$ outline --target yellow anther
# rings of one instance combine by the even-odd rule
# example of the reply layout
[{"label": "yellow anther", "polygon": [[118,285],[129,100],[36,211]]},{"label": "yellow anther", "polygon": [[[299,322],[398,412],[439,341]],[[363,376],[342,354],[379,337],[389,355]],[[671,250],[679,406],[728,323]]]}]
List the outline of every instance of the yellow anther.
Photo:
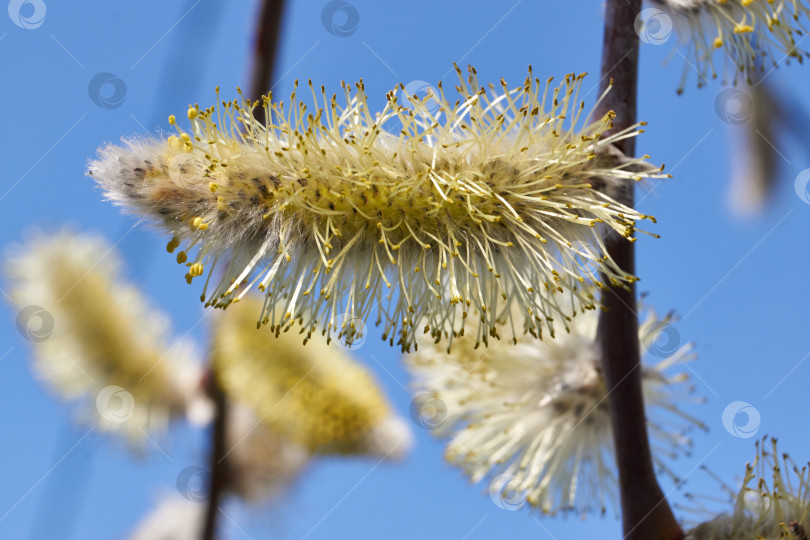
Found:
[{"label": "yellow anther", "polygon": [[203,222],[203,221],[202,217],[195,217],[192,221],[192,225],[197,229],[202,231],[207,230],[208,226],[208,224]]},{"label": "yellow anther", "polygon": [[170,148],[175,151],[179,151],[183,148],[183,144],[180,139],[176,136],[173,135],[168,137],[168,143]]},{"label": "yellow anther", "polygon": [[166,247],[167,252],[171,253],[180,245],[180,241],[177,237],[173,237],[168,243]]}]

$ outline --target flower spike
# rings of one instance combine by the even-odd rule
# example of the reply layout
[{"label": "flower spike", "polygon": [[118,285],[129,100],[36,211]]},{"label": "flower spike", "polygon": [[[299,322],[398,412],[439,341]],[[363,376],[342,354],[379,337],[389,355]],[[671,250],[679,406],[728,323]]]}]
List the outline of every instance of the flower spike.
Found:
[{"label": "flower spike", "polygon": [[[309,83],[314,109],[299,100],[297,84],[287,104],[265,97],[260,101],[222,101],[212,108],[189,107],[190,129],[164,139],[135,139],[103,147],[88,169],[110,200],[155,220],[173,236],[167,247],[187,269],[186,281],[204,278],[203,297],[207,304],[225,308],[255,286],[267,295],[263,311],[256,316],[276,330],[300,319],[308,333],[320,329],[330,338],[352,332],[338,323],[340,315],[384,325],[383,338],[410,350],[416,335],[415,321],[436,339],[462,334],[468,326],[485,341],[495,328],[494,304],[499,297],[520,306],[519,314],[539,334],[567,324],[573,314],[562,299],[573,294],[584,310],[596,308],[596,299],[581,285],[590,277],[601,287],[605,283],[576,271],[575,258],[585,257],[616,286],[636,281],[609,258],[602,237],[611,229],[632,241],[637,221],[650,218],[618,202],[616,196],[639,179],[667,176],[638,159],[625,159],[611,145],[642,132],[640,124],[612,134],[613,112],[595,120],[585,113],[579,92],[584,75],[568,75],[557,87],[529,75],[521,86],[480,86],[473,68],[466,80],[457,67],[460,84],[456,103],[449,102],[440,83],[429,99],[389,92],[382,112],[372,116],[362,81],[353,89],[344,83],[342,101]],[[264,107],[267,125],[254,121],[253,108]],[[470,322],[457,304],[481,313],[480,318]]]}]

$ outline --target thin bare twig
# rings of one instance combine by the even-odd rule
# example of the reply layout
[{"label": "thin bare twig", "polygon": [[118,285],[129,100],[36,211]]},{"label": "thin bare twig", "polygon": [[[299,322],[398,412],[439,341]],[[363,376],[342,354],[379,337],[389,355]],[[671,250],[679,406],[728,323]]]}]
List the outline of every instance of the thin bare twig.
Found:
[{"label": "thin bare twig", "polygon": [[[257,100],[263,95],[269,92],[271,85],[278,45],[281,21],[283,16],[284,0],[264,0],[259,15],[254,45],[253,62],[248,97],[253,100]],[[257,107],[254,111],[255,118],[261,122],[265,121],[263,107]]]},{"label": "thin bare twig", "polygon": [[[675,540],[684,536],[656,479],[648,436],[642,388],[635,285],[626,288],[614,287],[603,291],[603,305],[608,309],[600,315],[597,337],[602,355],[602,364],[607,387],[612,390],[608,395],[618,470],[624,537],[630,540]],[[612,110],[616,113],[614,129],[619,130],[636,123],[637,85],[639,42],[633,26],[641,6],[641,0],[607,0],[602,65],[602,90],[612,81],[613,88],[600,105],[600,115]],[[623,270],[631,274],[635,272],[634,244],[611,231],[607,244],[610,255]],[[630,157],[635,151],[634,138],[621,140],[620,150]],[[632,207],[635,201],[632,186],[620,202]],[[602,282],[611,283],[603,275]]]},{"label": "thin bare twig", "polygon": [[215,374],[211,373],[209,379],[209,394],[215,406],[215,416],[212,431],[212,444],[210,460],[210,477],[209,490],[207,502],[208,506],[205,516],[205,521],[203,529],[202,540],[213,540],[216,536],[216,527],[219,511],[220,501],[228,482],[228,471],[226,459],[227,413],[228,405],[226,397]]}]

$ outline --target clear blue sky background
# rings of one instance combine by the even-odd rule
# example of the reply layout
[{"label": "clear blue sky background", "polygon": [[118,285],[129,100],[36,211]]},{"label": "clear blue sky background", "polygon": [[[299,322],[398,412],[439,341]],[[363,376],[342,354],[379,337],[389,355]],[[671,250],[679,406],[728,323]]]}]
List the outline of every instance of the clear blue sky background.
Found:
[{"label": "clear blue sky background", "polygon": [[[723,85],[718,81],[698,91],[693,73],[684,96],[675,95],[683,64],[679,56],[664,64],[675,42],[642,46],[639,116],[650,124],[637,146],[676,176],[644,197],[639,208],[658,217],[661,240],[642,238],[638,243],[640,285],[660,311],[675,310],[685,317],[677,326],[682,341],[695,341],[700,358],[692,366],[697,390],[709,403],[689,409],[709,424],[709,434],[696,433],[693,456],[674,462],[674,468],[688,479],[686,488],[672,492],[673,501],[682,501],[684,490],[719,494],[715,483],[695,467],[704,463],[731,484],[753,455],[754,439],[735,438],[722,426],[721,413],[732,401],[746,401],[762,414],[757,435],[774,434],[799,462],[810,459],[806,391],[809,372],[808,291],[810,208],[793,191],[796,174],[809,166],[807,146],[778,144],[787,159],[773,205],[758,219],[742,222],[732,216],[724,202],[729,180],[730,127],[715,113],[715,100]],[[40,27],[26,30],[0,15],[0,60],[3,74],[2,175],[0,182],[0,248],[21,240],[26,229],[34,226],[52,230],[70,222],[82,230],[100,231],[119,246],[130,263],[130,275],[173,317],[176,330],[205,340],[197,287],[186,287],[162,239],[138,227],[106,202],[83,174],[86,162],[102,142],[168,128],[167,115],[183,117],[188,103],[212,104],[217,84],[229,98],[246,79],[255,3],[214,1],[64,2],[45,0],[48,11]],[[593,103],[601,52],[602,3],[597,0],[486,2],[481,0],[386,2],[351,0],[360,18],[356,31],[346,38],[331,34],[321,23],[324,1],[290,2],[285,18],[274,91],[287,96],[295,79],[311,79],[337,92],[341,80],[353,82],[362,77],[374,105],[381,106],[386,90],[414,80],[455,82],[450,62],[476,65],[482,81],[522,82],[530,63],[539,77],[586,71],[586,99]],[[29,347],[15,329],[15,311],[5,304],[0,331],[0,538],[121,538],[147,512],[160,489],[171,491],[182,468],[206,462],[200,433],[182,432],[165,445],[168,458],[156,451],[134,462],[113,442],[70,426],[71,408],[55,400],[30,374]],[[253,513],[234,507],[230,513],[249,538],[497,538],[620,538],[620,525],[612,516],[588,519],[539,517],[524,508],[516,513],[500,509],[484,493],[485,485],[469,486],[460,473],[442,462],[442,444],[414,425],[416,447],[410,458],[398,466],[366,460],[326,460],[314,466],[286,499],[271,509]],[[407,380],[394,351],[371,339],[357,352],[386,388],[401,415],[408,417]],[[100,71],[116,74],[127,86],[123,103],[115,109],[99,108],[89,96],[88,84]],[[807,109],[810,71],[794,64],[768,77]],[[236,527],[226,524],[227,538],[244,538]]]}]

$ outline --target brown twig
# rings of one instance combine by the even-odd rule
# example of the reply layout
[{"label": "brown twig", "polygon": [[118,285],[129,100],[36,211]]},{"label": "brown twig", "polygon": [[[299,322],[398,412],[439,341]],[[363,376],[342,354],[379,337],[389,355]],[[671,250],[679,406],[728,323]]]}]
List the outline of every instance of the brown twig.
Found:
[{"label": "brown twig", "polygon": [[807,540],[808,538],[806,533],[804,529],[800,523],[795,520],[791,520],[789,523],[790,528],[790,532],[796,537],[796,540]]},{"label": "brown twig", "polygon": [[215,406],[215,417],[212,432],[212,444],[210,460],[210,479],[206,513],[202,536],[202,540],[213,540],[216,536],[216,527],[220,502],[228,482],[228,474],[226,457],[227,413],[228,405],[226,397],[214,373],[210,373],[208,383],[208,392]]},{"label": "brown twig", "polygon": [[[227,398],[213,373],[210,378],[210,394],[216,410],[212,433],[211,464],[211,478],[209,490],[208,503],[203,531],[202,540],[214,540],[215,536],[220,501],[228,483],[228,464],[226,459],[227,411],[228,407]],[[256,24],[256,28],[248,97],[253,100],[258,100],[263,94],[268,93],[274,70],[276,53],[278,46],[284,4],[284,0],[263,0]],[[258,121],[264,122],[264,107],[257,107],[254,111],[254,115]]]},{"label": "brown twig", "polygon": [[[607,310],[600,315],[597,337],[602,355],[602,364],[607,387],[618,469],[624,538],[631,540],[675,540],[684,536],[656,479],[648,436],[642,389],[635,286],[631,284],[628,288],[614,287],[603,292],[603,303]],[[602,91],[612,80],[613,88],[601,104],[599,114],[612,110],[616,113],[614,129],[619,130],[636,123],[637,84],[639,41],[634,29],[635,20],[640,10],[641,0],[607,0],[602,63]],[[634,244],[611,231],[607,244],[610,255],[623,270],[631,274],[635,272]],[[622,140],[619,148],[628,156],[635,154],[634,138]],[[629,188],[621,202],[631,207],[634,203],[633,189]],[[602,276],[603,282],[609,283],[606,277]]]},{"label": "brown twig", "polygon": [[[283,16],[284,0],[264,0],[261,7],[257,24],[254,45],[253,59],[248,97],[254,100],[269,92],[271,85],[279,39],[281,21]],[[265,121],[263,107],[257,107],[254,111],[254,117],[261,122]]]}]

